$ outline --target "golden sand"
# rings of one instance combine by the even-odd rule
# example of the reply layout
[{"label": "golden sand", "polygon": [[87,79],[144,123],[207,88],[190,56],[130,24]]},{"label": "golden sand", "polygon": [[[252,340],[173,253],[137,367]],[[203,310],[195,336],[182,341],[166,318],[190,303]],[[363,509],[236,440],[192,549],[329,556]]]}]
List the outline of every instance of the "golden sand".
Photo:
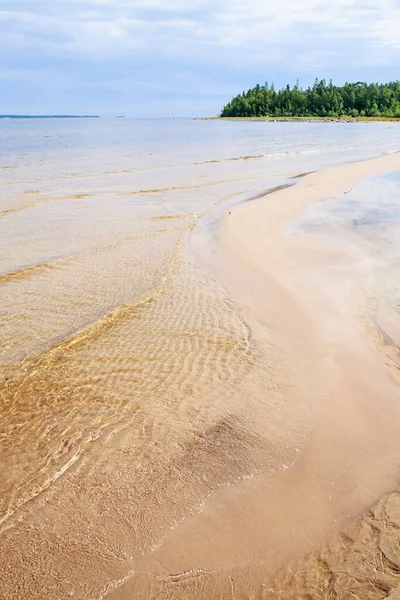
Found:
[{"label": "golden sand", "polygon": [[[37,248],[38,273],[27,263],[1,283],[6,307],[14,316],[6,330],[3,361],[6,376],[2,386],[3,462],[0,596],[12,600],[179,598],[382,598],[400,583],[398,552],[399,511],[398,490],[400,467],[400,395],[393,356],[389,363],[377,337],[371,336],[361,316],[363,277],[354,267],[362,255],[357,250],[298,234],[286,226],[312,204],[343,193],[365,176],[400,169],[400,155],[396,154],[307,175],[296,185],[237,207],[223,218],[217,236],[222,255],[213,266],[214,277],[187,252],[186,241],[192,226],[190,218],[174,219],[160,235],[167,241],[151,250],[152,264],[145,260],[154,238],[147,233],[102,251],[78,244],[73,259],[56,256],[53,263],[43,262]],[[31,310],[39,314],[45,298],[54,310],[40,326],[23,329]],[[97,283],[101,277],[110,284],[99,299]],[[70,289],[73,302],[57,304]],[[153,265],[162,273],[154,287]],[[85,287],[84,298],[73,292]]]},{"label": "golden sand", "polygon": [[[301,402],[309,410],[307,431],[302,417],[296,422],[306,437],[297,458],[290,462],[282,449],[282,464],[272,472],[263,472],[213,494],[201,511],[175,528],[156,551],[136,563],[135,575],[110,598],[283,598],[383,598],[400,584],[399,494],[385,494],[399,488],[400,458],[400,393],[395,369],[387,364],[385,350],[366,330],[360,312],[364,282],[344,267],[356,264],[360,256],[320,240],[294,234],[285,224],[302,214],[310,204],[344,193],[363,177],[400,168],[399,154],[368,162],[353,164],[306,176],[296,187],[285,189],[269,197],[240,206],[224,218],[218,235],[226,260],[220,276],[241,308],[253,336],[270,364],[281,403],[279,409],[293,415]],[[328,268],[326,277],[315,276],[315,269]],[[266,403],[271,395],[271,385],[263,389]],[[253,396],[252,382],[246,381],[248,398]],[[281,426],[289,421],[286,413]]]}]

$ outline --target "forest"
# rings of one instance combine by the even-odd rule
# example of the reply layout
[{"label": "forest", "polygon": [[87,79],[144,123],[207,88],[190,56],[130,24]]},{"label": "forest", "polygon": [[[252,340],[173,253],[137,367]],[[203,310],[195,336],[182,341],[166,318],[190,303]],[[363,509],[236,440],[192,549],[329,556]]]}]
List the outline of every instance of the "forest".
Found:
[{"label": "forest", "polygon": [[374,83],[368,84],[364,82],[346,83],[342,86],[336,86],[331,81],[327,84],[325,79],[320,80],[316,79],[313,86],[302,89],[297,82],[292,88],[288,85],[282,89],[276,90],[273,84],[257,85],[253,88],[234,97],[221,111],[220,117],[277,117],[342,118],[371,117],[400,118],[400,80],[383,84]]}]

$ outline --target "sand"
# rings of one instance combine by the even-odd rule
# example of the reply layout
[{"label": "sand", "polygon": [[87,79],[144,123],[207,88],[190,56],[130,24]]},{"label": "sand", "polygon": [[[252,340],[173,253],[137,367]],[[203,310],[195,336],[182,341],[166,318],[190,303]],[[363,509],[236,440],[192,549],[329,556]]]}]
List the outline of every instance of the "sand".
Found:
[{"label": "sand", "polygon": [[[262,473],[212,494],[201,511],[186,519],[167,536],[161,546],[136,564],[134,577],[110,594],[110,598],[383,598],[400,584],[399,517],[400,446],[400,394],[397,375],[378,336],[372,336],[362,317],[362,280],[347,269],[362,258],[353,248],[335,247],[326,241],[296,234],[287,224],[304,213],[309,205],[344,193],[362,178],[400,168],[400,154],[394,154],[371,161],[351,164],[308,175],[295,186],[238,207],[223,218],[218,234],[225,261],[219,275],[235,299],[239,302],[254,339],[269,347],[282,407],[292,401],[293,387],[285,388],[276,357],[284,355],[297,375],[295,382],[301,389],[301,397],[309,398],[310,430],[296,458],[272,472]],[[247,395],[252,397],[251,383]]]},{"label": "sand", "polygon": [[[99,599],[129,600],[137,599],[304,598],[383,598],[399,586],[400,397],[396,353],[364,317],[363,250],[301,233],[291,225],[312,204],[344,193],[363,177],[400,169],[399,153],[367,162],[355,163],[304,176],[298,183],[239,206],[224,216],[217,230],[217,252],[211,256],[202,249],[194,261],[185,247],[190,223],[164,233],[178,238],[178,251],[158,257],[170,267],[157,294],[140,288],[140,304],[126,304],[133,277],[109,287],[111,312],[88,328],[77,324],[70,337],[43,352],[6,380],[2,389],[7,431],[4,454],[6,470],[2,535],[0,596],[12,600]],[[71,281],[44,265],[42,287]],[[96,303],[96,270],[85,309],[91,317]],[[118,262],[132,266],[131,254],[115,246]],[[15,287],[31,281],[29,272],[10,282]],[[64,310],[67,325],[76,307],[73,303]],[[146,283],[145,259],[136,280]],[[152,238],[142,237],[144,258]],[[106,264],[112,277],[115,259]],[[44,293],[33,290],[41,303]]]}]

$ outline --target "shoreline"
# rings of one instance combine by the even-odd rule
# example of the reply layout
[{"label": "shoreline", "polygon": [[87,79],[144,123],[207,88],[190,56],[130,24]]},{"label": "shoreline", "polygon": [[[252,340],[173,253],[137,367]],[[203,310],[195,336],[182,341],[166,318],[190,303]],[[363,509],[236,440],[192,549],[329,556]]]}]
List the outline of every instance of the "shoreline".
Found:
[{"label": "shoreline", "polygon": [[380,122],[395,122],[400,123],[400,118],[392,117],[345,117],[341,118],[323,117],[283,117],[267,116],[265,117],[203,117],[193,118],[193,120],[216,121],[253,121],[260,122],[258,121],[277,122],[298,122],[321,123],[354,123],[361,122],[365,123]]},{"label": "shoreline", "polygon": [[[400,450],[397,443],[400,435],[400,391],[391,369],[384,362],[376,340],[369,336],[360,320],[358,290],[341,278],[319,282],[303,276],[309,270],[350,263],[360,257],[306,236],[294,235],[285,226],[301,215],[312,204],[342,194],[365,177],[400,169],[400,153],[395,153],[371,160],[348,164],[307,175],[294,186],[236,207],[222,218],[217,231],[218,243],[225,256],[224,284],[242,309],[244,318],[258,343],[278,349],[276,356],[286,354],[296,373],[295,384],[305,389],[305,397],[315,395],[320,406],[315,412],[313,402],[307,407],[312,418],[304,446],[292,463],[272,472],[262,473],[213,494],[200,513],[195,514],[178,526],[155,552],[136,565],[136,577],[111,594],[110,598],[127,599],[144,589],[169,592],[172,598],[203,598],[195,590],[208,590],[208,597],[219,597],[226,594],[254,592],[258,598],[280,597],[264,587],[285,565],[304,560],[337,536],[347,527],[356,525],[381,498],[399,487]],[[294,388],[279,390],[284,403],[290,402]],[[289,585],[284,570],[280,585],[284,594]],[[272,361],[268,369],[280,369],[280,364]]]}]

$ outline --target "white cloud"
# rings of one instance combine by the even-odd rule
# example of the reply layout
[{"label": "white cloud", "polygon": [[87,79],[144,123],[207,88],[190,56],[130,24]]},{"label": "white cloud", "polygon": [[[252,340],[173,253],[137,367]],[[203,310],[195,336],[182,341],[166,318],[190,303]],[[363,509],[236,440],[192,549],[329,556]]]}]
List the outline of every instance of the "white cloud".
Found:
[{"label": "white cloud", "polygon": [[[228,87],[234,84],[232,78],[228,83],[226,72],[236,72],[236,85],[245,85],[248,76],[276,77],[277,72],[283,80],[288,77],[312,78],[319,76],[339,75],[342,79],[351,78],[353,72],[369,73],[375,80],[378,67],[397,76],[400,57],[400,0],[286,0],[279,6],[275,0],[190,0],[116,0],[2,0],[0,6],[0,50],[6,62],[2,72],[18,73],[18,78],[30,69],[29,81],[35,78],[30,70],[37,68],[38,85],[51,86],[51,71],[58,60],[68,70],[68,63],[76,74],[65,73],[65,86],[84,76],[86,88],[91,82],[96,89],[102,76],[104,83],[115,80],[115,72],[131,86],[138,81],[151,83],[155,76],[161,79],[157,83],[162,89],[179,92],[187,87],[187,74],[193,71],[190,81],[194,90],[203,90],[201,80],[207,72],[210,93],[216,93],[222,77]],[[61,74],[54,72],[54,78],[60,86]],[[129,74],[133,66],[143,72]],[[79,60],[85,66],[80,72],[77,66]],[[185,79],[179,77],[180,72],[185,74]],[[44,79],[43,72],[50,73]]]},{"label": "white cloud", "polygon": [[[87,54],[112,52],[115,56],[133,48],[142,48],[148,50],[158,50],[161,42],[165,51],[178,56],[187,49],[195,54],[194,41],[206,41],[214,47],[237,47],[244,51],[263,50],[274,46],[282,49],[305,36],[302,30],[305,26],[310,33],[309,43],[314,46],[326,33],[339,39],[353,36],[381,43],[383,47],[392,46],[398,49],[400,24],[400,3],[395,0],[382,0],[378,3],[367,0],[286,0],[283,7],[278,7],[275,0],[193,0],[190,4],[185,0],[71,0],[23,2],[3,0],[3,6],[9,7],[0,11],[0,30],[3,47],[9,41],[16,46],[45,48],[47,43],[53,51],[55,40],[60,51]],[[317,39],[311,39],[311,32]]]}]

